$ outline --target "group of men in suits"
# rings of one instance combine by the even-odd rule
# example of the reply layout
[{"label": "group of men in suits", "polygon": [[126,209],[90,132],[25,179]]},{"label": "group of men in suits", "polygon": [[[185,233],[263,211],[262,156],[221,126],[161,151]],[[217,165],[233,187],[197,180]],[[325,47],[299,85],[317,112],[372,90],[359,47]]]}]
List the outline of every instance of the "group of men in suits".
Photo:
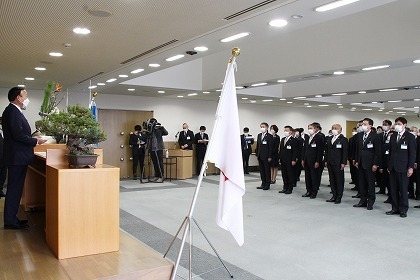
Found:
[{"label": "group of men in suits", "polygon": [[178,133],[179,136],[178,141],[179,147],[184,150],[192,150],[195,143],[196,147],[196,175],[200,174],[201,168],[204,161],[205,156],[209,140],[209,136],[206,132],[206,127],[200,125],[199,132],[194,135],[193,131],[189,130],[189,127],[187,123],[183,123],[183,130]]},{"label": "group of men in suits", "polygon": [[[268,124],[264,122],[260,125],[261,132],[257,135],[256,155],[258,160],[261,180],[261,185],[257,189],[269,190],[272,182],[270,176],[270,163],[277,153],[281,168],[283,183],[283,188],[279,193],[290,194],[297,183],[301,167],[305,172],[306,193],[302,197],[316,198],[319,190],[323,170],[327,167],[332,196],[327,202],[341,203],[344,190],[344,169],[349,163],[352,180],[358,193],[354,198],[361,198],[353,207],[362,207],[372,211],[376,198],[375,186],[377,182],[381,188],[388,190],[389,198],[387,202],[391,203],[392,209],[385,214],[390,215],[398,214],[403,218],[407,216],[408,206],[408,191],[409,181],[420,164],[420,137],[409,131],[407,127],[407,119],[400,117],[396,119],[393,128],[390,120],[384,120],[382,130],[379,134],[373,126],[373,120],[367,117],[359,122],[358,127],[354,129],[352,137],[348,140],[342,133],[342,125],[333,123],[329,135],[325,136],[319,123],[315,122],[308,125],[308,135],[302,134],[301,130],[286,126],[278,150],[274,148],[273,137],[268,131]],[[244,171],[247,172],[249,155],[252,151],[250,147],[254,140],[248,133],[248,128],[241,137],[244,160]],[[417,189],[420,189],[419,171],[413,181],[417,181]]]}]

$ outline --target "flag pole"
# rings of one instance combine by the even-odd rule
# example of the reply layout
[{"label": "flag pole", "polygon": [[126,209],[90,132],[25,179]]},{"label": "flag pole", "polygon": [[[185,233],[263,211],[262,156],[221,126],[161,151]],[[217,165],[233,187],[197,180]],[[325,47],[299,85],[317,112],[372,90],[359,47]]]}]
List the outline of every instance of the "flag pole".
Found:
[{"label": "flag pole", "polygon": [[[176,275],[179,265],[182,254],[183,249],[185,244],[187,235],[190,234],[191,228],[191,222],[193,219],[193,214],[198,196],[199,190],[200,190],[205,171],[207,167],[208,157],[208,152],[214,141],[213,142],[211,138],[209,142],[209,146],[207,149],[199,175],[197,184],[188,214],[181,225],[177,233],[171,243],[164,256],[165,258],[169,251],[183,226],[186,225],[182,236],[180,248],[177,257],[171,276],[171,280],[175,280]],[[230,67],[233,67],[236,57],[240,55],[240,49],[236,47],[231,50],[232,56],[229,60]],[[229,273],[232,279],[234,277],[227,268],[219,256],[219,260],[223,263],[223,265]],[[192,277],[192,269],[190,264],[189,269],[189,279],[193,278]],[[222,102],[220,101],[215,115],[218,116],[219,109]],[[213,130],[214,132],[219,122],[216,121]],[[225,77],[224,86],[226,83],[226,79],[228,76],[227,74]],[[220,100],[222,100],[223,96],[223,91],[222,95]],[[190,245],[189,243],[191,253],[191,242]],[[211,245],[212,249],[214,247]]]}]

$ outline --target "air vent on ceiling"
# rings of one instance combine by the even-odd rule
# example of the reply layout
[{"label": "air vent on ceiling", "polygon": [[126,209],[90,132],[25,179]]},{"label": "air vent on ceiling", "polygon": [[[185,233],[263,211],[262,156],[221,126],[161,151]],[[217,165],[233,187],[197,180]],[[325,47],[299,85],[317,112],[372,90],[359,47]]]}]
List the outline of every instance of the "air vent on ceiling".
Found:
[{"label": "air vent on ceiling", "polygon": [[358,70],[345,70],[345,73],[357,73],[361,71]]},{"label": "air vent on ceiling", "polygon": [[160,45],[146,51],[140,54],[135,56],[120,63],[121,64],[123,65],[127,63],[137,59],[148,54],[160,49],[164,47],[179,41],[176,39],[174,39],[172,40]]},{"label": "air vent on ceiling", "polygon": [[224,18],[226,20],[230,20],[234,18],[249,12],[264,6],[271,3],[278,1],[276,0],[268,0],[264,1],[252,6],[240,11],[228,16]]},{"label": "air vent on ceiling", "polygon": [[104,73],[105,72],[100,72],[87,78],[83,80],[78,82],[78,84],[80,84],[91,79],[96,77]]},{"label": "air vent on ceiling", "polygon": [[329,77],[331,76],[334,76],[334,74],[326,73],[320,74],[323,76]]}]

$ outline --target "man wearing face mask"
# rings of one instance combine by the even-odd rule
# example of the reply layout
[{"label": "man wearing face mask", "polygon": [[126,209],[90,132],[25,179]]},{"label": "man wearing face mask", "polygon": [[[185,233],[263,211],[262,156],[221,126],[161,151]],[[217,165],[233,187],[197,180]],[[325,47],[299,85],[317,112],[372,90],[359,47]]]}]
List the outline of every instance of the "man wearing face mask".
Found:
[{"label": "man wearing face mask", "polygon": [[354,150],[355,146],[355,136],[357,133],[357,129],[355,126],[352,130],[352,136],[348,139],[349,145],[348,158],[350,170],[351,179],[350,184],[355,184],[357,173],[356,175],[357,170],[352,163]]},{"label": "man wearing face mask", "polygon": [[133,167],[133,180],[137,180],[137,168],[140,162],[140,178],[144,180],[145,173],[144,175],[144,170],[145,148],[145,142],[146,140],[144,136],[141,132],[142,128],[139,124],[134,127],[134,131],[131,135],[130,133],[129,143],[132,147]]},{"label": "man wearing face mask", "polygon": [[298,128],[296,129],[295,130],[295,137],[297,141],[298,144],[297,149],[297,163],[299,163],[294,166],[295,172],[295,181],[294,186],[296,186],[298,181],[300,181],[300,177],[302,169],[302,165],[301,164],[303,151],[304,147],[305,139],[306,134],[303,133],[303,128]]},{"label": "man wearing face mask", "polygon": [[375,172],[379,169],[381,162],[381,157],[382,149],[381,140],[377,133],[372,130],[373,120],[369,118],[364,118],[362,128],[363,132],[359,133],[357,150],[356,155],[356,161],[355,165],[359,171],[359,185],[360,201],[352,207],[367,207],[367,210],[372,210],[376,198],[375,191]]},{"label": "man wearing face mask", "polygon": [[254,140],[253,136],[249,133],[249,128],[245,127],[243,130],[244,133],[241,136],[242,156],[243,160],[243,164],[244,174],[249,174],[248,167],[249,169],[249,159],[252,152],[252,146],[250,145],[254,144]]},{"label": "man wearing face mask", "polygon": [[269,125],[264,122],[260,124],[260,129],[261,133],[258,134],[257,139],[256,155],[259,163],[259,168],[261,180],[261,186],[256,189],[270,190],[271,176],[270,163],[272,160],[274,151],[273,146],[273,138],[271,134],[267,132]]},{"label": "man wearing face mask", "polygon": [[348,153],[348,142],[347,138],[342,135],[342,129],[341,125],[337,124],[332,124],[332,137],[328,139],[326,148],[325,152],[325,156],[326,160],[325,165],[328,169],[331,189],[333,196],[326,202],[333,202],[340,205],[343,194],[344,188],[344,169],[346,165],[347,161]]},{"label": "man wearing face mask", "polygon": [[9,104],[5,109],[2,116],[3,131],[4,137],[4,162],[8,169],[8,183],[4,209],[4,229],[24,229],[28,228],[27,221],[22,221],[17,218],[19,207],[28,166],[34,158],[34,152],[33,147],[46,141],[39,138],[32,138],[30,125],[21,111],[27,108],[29,101],[25,88],[21,87],[15,87],[9,90],[8,95]]},{"label": "man wearing face mask", "polygon": [[[420,133],[418,133],[418,135],[416,139],[417,149],[416,158],[415,169],[417,174],[416,178],[417,186],[420,186],[420,150]],[[420,195],[417,195],[417,196],[416,200],[420,200]],[[413,207],[416,208],[420,208],[420,205],[417,205]],[[419,189],[419,187],[416,188]]]},{"label": "man wearing face mask", "polygon": [[356,135],[352,136],[354,137],[354,147],[352,153],[352,162],[350,163],[355,169],[356,180],[354,181],[355,187],[351,188],[351,190],[356,190],[357,192],[357,194],[351,197],[354,198],[360,198],[359,187],[359,176],[360,172],[358,168],[355,167],[357,152],[358,152],[359,138],[363,136],[363,134],[361,134],[363,131],[362,127],[363,123],[363,120],[360,120],[357,125],[356,132],[357,132]]},{"label": "man wearing face mask", "polygon": [[[5,196],[3,189],[7,174],[7,167],[4,163],[3,150],[4,141],[3,132],[2,128],[0,128],[0,199]],[[0,119],[0,127],[1,125],[1,117]]]},{"label": "man wearing face mask", "polygon": [[305,170],[305,180],[307,192],[301,197],[309,197],[312,199],[316,198],[319,188],[320,184],[321,169],[322,162],[325,145],[325,136],[322,134],[320,134],[320,127],[319,123],[313,123],[308,126],[308,132],[310,136],[308,140],[305,142],[305,146],[302,163],[302,166]]},{"label": "man wearing face mask", "polygon": [[295,186],[296,182],[295,176],[296,172],[294,168],[296,166],[298,157],[297,155],[299,147],[299,143],[296,139],[292,134],[293,128],[290,126],[284,126],[284,136],[281,140],[280,144],[279,155],[281,170],[283,181],[283,190],[278,192],[280,193],[291,194],[294,186]]},{"label": "man wearing face mask", "polygon": [[390,181],[391,197],[392,210],[385,213],[388,215],[400,214],[400,217],[404,218],[407,217],[408,206],[408,180],[413,174],[416,157],[416,149],[417,151],[416,142],[414,136],[406,130],[407,121],[404,117],[400,117],[395,120],[395,134],[390,138],[389,160],[388,169]]},{"label": "man wearing face mask", "polygon": [[183,130],[179,132],[179,136],[178,141],[180,148],[184,150],[192,150],[193,148],[194,138],[194,134],[190,129],[189,131],[189,127],[187,123],[184,123],[183,126]]},{"label": "man wearing face mask", "polygon": [[200,126],[200,132],[196,134],[194,138],[194,142],[196,146],[196,174],[199,175],[201,170],[202,165],[204,160],[207,148],[207,145],[209,141],[209,138],[207,133],[205,133],[206,129],[206,127],[204,126]]},{"label": "man wearing face mask", "polygon": [[[409,181],[408,189],[409,195],[409,199],[420,199],[420,188],[418,184],[417,182],[416,184],[417,173],[417,169],[414,169],[414,172],[412,176],[410,176]],[[410,128],[410,132],[415,138],[417,141],[418,128],[415,126],[411,126]],[[416,187],[413,186],[416,185]]]},{"label": "man wearing face mask", "polygon": [[383,132],[379,135],[381,139],[382,147],[382,162],[380,170],[379,168],[378,178],[379,192],[378,190],[377,194],[385,194],[386,190],[388,190],[388,199],[384,202],[389,204],[390,200],[389,185],[389,174],[387,171],[388,162],[389,158],[389,147],[391,130],[392,122],[389,120],[384,120],[382,123],[382,130]]}]

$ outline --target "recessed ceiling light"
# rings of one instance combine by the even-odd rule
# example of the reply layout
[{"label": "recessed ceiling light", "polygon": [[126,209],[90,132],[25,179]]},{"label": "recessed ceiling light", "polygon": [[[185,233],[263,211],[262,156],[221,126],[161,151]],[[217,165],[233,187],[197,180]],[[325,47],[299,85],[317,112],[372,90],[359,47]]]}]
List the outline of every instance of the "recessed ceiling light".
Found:
[{"label": "recessed ceiling light", "polygon": [[177,60],[184,57],[184,56],[183,54],[180,54],[173,56],[166,59],[166,61],[170,62],[173,61]]},{"label": "recessed ceiling light", "polygon": [[341,106],[343,104],[339,103],[338,102],[337,106]]},{"label": "recessed ceiling light", "polygon": [[97,88],[97,85],[92,85],[88,87],[88,89],[92,89]]},{"label": "recessed ceiling light", "polygon": [[18,87],[25,87],[25,85],[18,85]]},{"label": "recessed ceiling light", "polygon": [[292,15],[291,18],[295,19],[299,19],[303,18],[303,15],[295,14],[296,15]]},{"label": "recessed ceiling light", "polygon": [[351,110],[356,110],[356,107],[352,107]]},{"label": "recessed ceiling light", "polygon": [[63,56],[63,54],[58,52],[50,52],[49,54],[50,56],[59,57]]},{"label": "recessed ceiling light", "polygon": [[132,71],[129,73],[135,74],[139,73],[145,70],[143,69],[137,69]]},{"label": "recessed ceiling light", "polygon": [[244,100],[248,100],[248,98],[247,97],[243,97],[240,99]]},{"label": "recessed ceiling light", "polygon": [[198,94],[196,93],[192,93],[188,94],[188,96],[196,96]]},{"label": "recessed ceiling light", "polygon": [[106,84],[104,83],[97,83],[98,86],[102,86]]},{"label": "recessed ceiling light", "polygon": [[195,47],[194,50],[197,51],[201,52],[209,50],[208,49],[208,48],[204,46],[197,46],[199,47]]},{"label": "recessed ceiling light", "polygon": [[392,113],[394,112],[391,110],[387,112]]},{"label": "recessed ceiling light", "polygon": [[346,73],[343,71],[336,71],[332,74],[337,75],[342,75]]},{"label": "recessed ceiling light", "polygon": [[236,89],[243,89],[245,87],[241,86],[237,86]]},{"label": "recessed ceiling light", "polygon": [[359,105],[363,104],[358,102],[356,103],[350,103],[350,105]]},{"label": "recessed ceiling light", "polygon": [[398,89],[396,88],[391,88],[387,89],[381,89],[378,91],[383,92],[394,91],[398,91]]},{"label": "recessed ceiling light", "polygon": [[374,101],[370,103],[374,104],[377,104],[379,102],[376,101]]},{"label": "recessed ceiling light", "polygon": [[401,100],[391,100],[387,102],[391,103],[398,103],[403,101]]},{"label": "recessed ceiling light", "polygon": [[305,107],[310,108],[313,106],[309,105]]},{"label": "recessed ceiling light", "polygon": [[251,103],[256,103],[256,100],[250,100]]},{"label": "recessed ceiling light", "polygon": [[379,109],[378,112],[382,112],[383,110],[384,109]]},{"label": "recessed ceiling light", "polygon": [[348,94],[345,92],[343,93],[337,93],[331,94],[334,96],[343,96]]},{"label": "recessed ceiling light", "polygon": [[109,83],[113,82],[117,80],[116,78],[112,78],[110,79],[109,79],[105,82]]},{"label": "recessed ceiling light", "polygon": [[402,114],[407,113],[404,111],[400,111],[402,112],[397,112],[395,113]]},{"label": "recessed ceiling light", "polygon": [[25,80],[27,80],[31,81],[36,80],[32,77],[26,77]]},{"label": "recessed ceiling light", "polygon": [[391,114],[388,112],[386,112],[386,114]]},{"label": "recessed ceiling light", "polygon": [[282,98],[278,100],[282,101],[285,101],[287,99],[284,98]]},{"label": "recessed ceiling light", "polygon": [[119,76],[119,77],[124,78],[128,77],[128,75],[122,74],[120,75]]},{"label": "recessed ceiling light", "polygon": [[415,99],[412,101],[420,101],[420,99]]},{"label": "recessed ceiling light", "polygon": [[275,20],[271,20],[269,23],[270,26],[277,27],[283,27],[287,25],[289,23],[285,20],[281,19],[277,19]]},{"label": "recessed ceiling light", "polygon": [[367,71],[374,70],[382,69],[390,67],[390,65],[381,65],[379,66],[367,67],[362,69],[363,71]]},{"label": "recessed ceiling light", "polygon": [[284,79],[276,81],[279,83],[285,83],[288,81]]},{"label": "recessed ceiling light", "polygon": [[339,106],[340,109],[344,108],[344,106]]},{"label": "recessed ceiling light", "polygon": [[261,101],[265,102],[272,102],[274,100],[270,99],[265,99]]},{"label": "recessed ceiling light", "polygon": [[47,69],[43,67],[35,67],[34,69],[38,71],[44,71]]},{"label": "recessed ceiling light", "polygon": [[295,97],[292,99],[305,99],[307,98],[303,96],[301,97]]},{"label": "recessed ceiling light", "polygon": [[405,108],[406,107],[397,107],[393,108],[393,110],[401,110]]},{"label": "recessed ceiling light", "polygon": [[328,107],[330,105],[326,104],[321,104],[317,106],[321,107]]},{"label": "recessed ceiling light", "polygon": [[159,90],[158,93],[165,93],[165,91],[161,90]]},{"label": "recessed ceiling light", "polygon": [[315,8],[315,11],[319,12],[323,12],[338,8],[358,1],[360,0],[338,0]]},{"label": "recessed ceiling light", "polygon": [[81,34],[85,35],[90,33],[90,30],[86,28],[75,28],[74,27],[73,32],[77,34]]},{"label": "recessed ceiling light", "polygon": [[420,63],[420,59],[416,59],[418,60],[415,60],[412,62],[417,64]]},{"label": "recessed ceiling light", "polygon": [[419,109],[419,106],[415,106],[415,107],[412,108],[414,109]]},{"label": "recessed ceiling light", "polygon": [[420,86],[415,86],[414,88],[416,89],[420,89]]},{"label": "recessed ceiling light", "polygon": [[310,104],[308,103],[304,103],[305,106]]},{"label": "recessed ceiling light", "polygon": [[222,90],[223,89],[220,89],[216,90],[216,92],[221,92]]},{"label": "recessed ceiling light", "polygon": [[242,33],[241,33],[225,38],[220,41],[223,42],[228,42],[239,39],[240,38],[246,37],[247,36],[251,34],[248,32],[244,32]]},{"label": "recessed ceiling light", "polygon": [[317,95],[314,97],[318,98],[322,98],[322,95]]},{"label": "recessed ceiling light", "polygon": [[357,93],[361,94],[365,94],[367,92],[365,91],[360,91]]},{"label": "recessed ceiling light", "polygon": [[288,101],[287,104],[292,104],[293,102],[292,101]]},{"label": "recessed ceiling light", "polygon": [[179,95],[178,94],[177,98],[183,98],[185,96]]},{"label": "recessed ceiling light", "polygon": [[130,91],[135,91],[135,89],[133,88],[130,88],[126,90]]},{"label": "recessed ceiling light", "polygon": [[202,92],[205,94],[209,94],[211,92],[207,91]]},{"label": "recessed ceiling light", "polygon": [[152,68],[160,67],[160,64],[155,63],[151,63],[150,65],[149,63],[149,67],[154,67]]},{"label": "recessed ceiling light", "polygon": [[266,85],[268,84],[265,82],[262,83],[258,83],[250,85],[253,87],[254,87]]},{"label": "recessed ceiling light", "polygon": [[369,108],[364,108],[361,110],[367,111],[371,111],[373,109]]}]

